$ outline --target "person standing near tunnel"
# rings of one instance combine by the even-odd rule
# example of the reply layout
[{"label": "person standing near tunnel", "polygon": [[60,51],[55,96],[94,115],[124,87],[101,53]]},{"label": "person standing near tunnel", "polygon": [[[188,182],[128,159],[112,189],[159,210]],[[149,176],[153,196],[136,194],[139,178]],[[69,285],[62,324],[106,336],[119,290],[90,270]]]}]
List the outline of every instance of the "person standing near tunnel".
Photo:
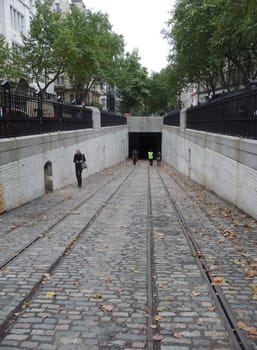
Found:
[{"label": "person standing near tunnel", "polygon": [[135,149],[133,149],[132,153],[133,165],[136,165],[138,157],[138,151]]},{"label": "person standing near tunnel", "polygon": [[82,163],[86,161],[84,153],[83,155],[79,149],[77,149],[75,154],[74,155],[73,161],[75,164],[75,172],[77,180],[78,187],[81,188],[82,184]]},{"label": "person standing near tunnel", "polygon": [[152,151],[151,148],[148,152],[148,158],[150,166],[154,165],[153,164],[153,160],[154,156]]}]

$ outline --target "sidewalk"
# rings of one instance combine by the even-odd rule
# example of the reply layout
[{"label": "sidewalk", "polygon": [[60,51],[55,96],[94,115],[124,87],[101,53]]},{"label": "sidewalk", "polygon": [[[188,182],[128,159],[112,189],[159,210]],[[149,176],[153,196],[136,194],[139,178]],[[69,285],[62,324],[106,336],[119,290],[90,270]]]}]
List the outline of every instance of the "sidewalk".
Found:
[{"label": "sidewalk", "polygon": [[[0,343],[0,349],[57,349],[66,350],[149,349],[149,336],[155,349],[170,350],[202,349],[231,350],[235,348],[220,312],[212,297],[208,283],[199,268],[196,257],[190,248],[182,226],[177,217],[171,201],[175,204],[200,249],[198,253],[206,262],[212,278],[221,290],[249,349],[257,349],[257,226],[255,221],[183,176],[167,165],[149,167],[148,162],[139,161],[136,166],[126,162],[84,180],[82,189],[78,189],[74,184],[0,216],[0,262],[6,264],[0,272],[0,320],[2,324],[9,315],[10,324]],[[153,245],[152,268],[153,310],[149,310],[148,279],[148,254],[149,234]],[[38,235],[42,236],[18,257],[7,263],[8,258]],[[149,173],[151,200],[149,213],[149,197],[148,175]],[[33,295],[27,297],[35,284]],[[150,313],[154,323],[149,325]],[[169,193],[165,190],[164,182]]]}]

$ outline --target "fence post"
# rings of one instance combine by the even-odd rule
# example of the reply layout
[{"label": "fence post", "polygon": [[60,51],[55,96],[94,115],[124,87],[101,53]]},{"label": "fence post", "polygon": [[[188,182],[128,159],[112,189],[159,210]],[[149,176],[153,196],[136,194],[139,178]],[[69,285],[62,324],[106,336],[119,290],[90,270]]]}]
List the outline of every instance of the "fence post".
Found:
[{"label": "fence post", "polygon": [[184,108],[180,110],[180,128],[184,130],[185,128],[186,130],[187,124],[187,111],[186,113],[187,109],[185,108]]},{"label": "fence post", "polygon": [[59,104],[59,117],[58,115],[59,119],[59,123],[60,131],[64,130],[63,129],[63,101],[61,96],[59,96],[58,95],[57,100]]},{"label": "fence post", "polygon": [[1,85],[3,89],[3,101],[2,112],[2,116],[4,124],[4,128],[5,136],[9,137],[8,136],[8,127],[7,123],[6,116],[7,111],[9,111],[11,107],[11,100],[10,91],[11,87],[9,82],[6,80],[4,81],[3,81]]},{"label": "fence post", "polygon": [[38,93],[38,106],[37,113],[39,120],[39,132],[42,133],[42,122],[43,106],[43,95],[41,89]]}]

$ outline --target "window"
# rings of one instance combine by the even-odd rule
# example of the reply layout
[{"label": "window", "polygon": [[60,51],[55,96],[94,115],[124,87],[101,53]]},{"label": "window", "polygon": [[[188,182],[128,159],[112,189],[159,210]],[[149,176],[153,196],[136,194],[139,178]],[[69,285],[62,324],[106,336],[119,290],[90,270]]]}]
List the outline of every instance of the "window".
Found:
[{"label": "window", "polygon": [[10,11],[11,27],[15,30],[20,31],[18,32],[23,33],[24,29],[24,16],[18,11],[11,6],[10,7]]},{"label": "window", "polygon": [[64,86],[64,76],[60,76],[57,78],[56,85],[59,86]]}]

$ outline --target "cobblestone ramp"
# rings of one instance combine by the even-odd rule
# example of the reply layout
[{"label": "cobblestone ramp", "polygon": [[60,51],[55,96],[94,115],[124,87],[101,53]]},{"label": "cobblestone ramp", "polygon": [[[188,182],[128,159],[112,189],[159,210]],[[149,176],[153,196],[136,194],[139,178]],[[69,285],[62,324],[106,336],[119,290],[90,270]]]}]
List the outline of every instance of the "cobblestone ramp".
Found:
[{"label": "cobblestone ramp", "polygon": [[[193,195],[203,193],[202,188],[179,175],[172,168],[165,166],[161,168],[149,167],[147,162],[141,161],[134,167],[128,162],[87,179],[82,190],[71,186],[18,209],[0,216],[3,229],[0,234],[1,258],[3,262],[22,245],[22,238],[29,240],[48,227],[52,227],[51,231],[1,270],[0,281],[0,319],[2,323],[34,285],[44,274],[44,279],[28,302],[23,304],[7,328],[0,344],[0,349],[79,350],[126,350],[130,349],[179,350],[231,350],[235,348],[227,331],[225,322],[215,305],[206,279],[201,272],[161,181],[160,174],[201,248],[211,269],[219,267],[217,275],[223,276],[227,282],[221,287],[237,319],[254,328],[256,324],[256,303],[253,299],[252,285],[256,283],[255,277],[245,278],[245,267],[234,263],[234,242],[230,240],[219,244],[219,240],[224,238],[218,228],[228,224],[226,216],[214,217],[217,227],[200,207]],[[147,244],[150,234],[152,235],[153,249],[153,290],[154,310],[149,310],[147,303]],[[253,237],[254,223],[251,218],[244,216],[244,220],[253,226],[247,231],[251,244],[244,245],[244,254],[257,242],[257,236]],[[213,207],[213,201],[223,209],[227,205],[211,194],[205,200],[205,209]],[[244,329],[250,349],[257,349],[256,338]],[[65,251],[64,255],[48,274],[44,271]],[[152,336],[149,340],[149,313],[153,313]],[[70,214],[59,224],[55,226],[56,221],[65,211]],[[148,218],[148,203],[150,193],[152,213]],[[229,208],[230,212],[240,215],[236,208]],[[80,239],[74,239],[80,231]],[[149,219],[152,227],[149,233]],[[243,288],[244,292],[240,294],[239,288]],[[69,243],[70,249],[64,251]],[[148,187],[148,170],[150,182]],[[254,254],[253,248],[249,253]]]}]

